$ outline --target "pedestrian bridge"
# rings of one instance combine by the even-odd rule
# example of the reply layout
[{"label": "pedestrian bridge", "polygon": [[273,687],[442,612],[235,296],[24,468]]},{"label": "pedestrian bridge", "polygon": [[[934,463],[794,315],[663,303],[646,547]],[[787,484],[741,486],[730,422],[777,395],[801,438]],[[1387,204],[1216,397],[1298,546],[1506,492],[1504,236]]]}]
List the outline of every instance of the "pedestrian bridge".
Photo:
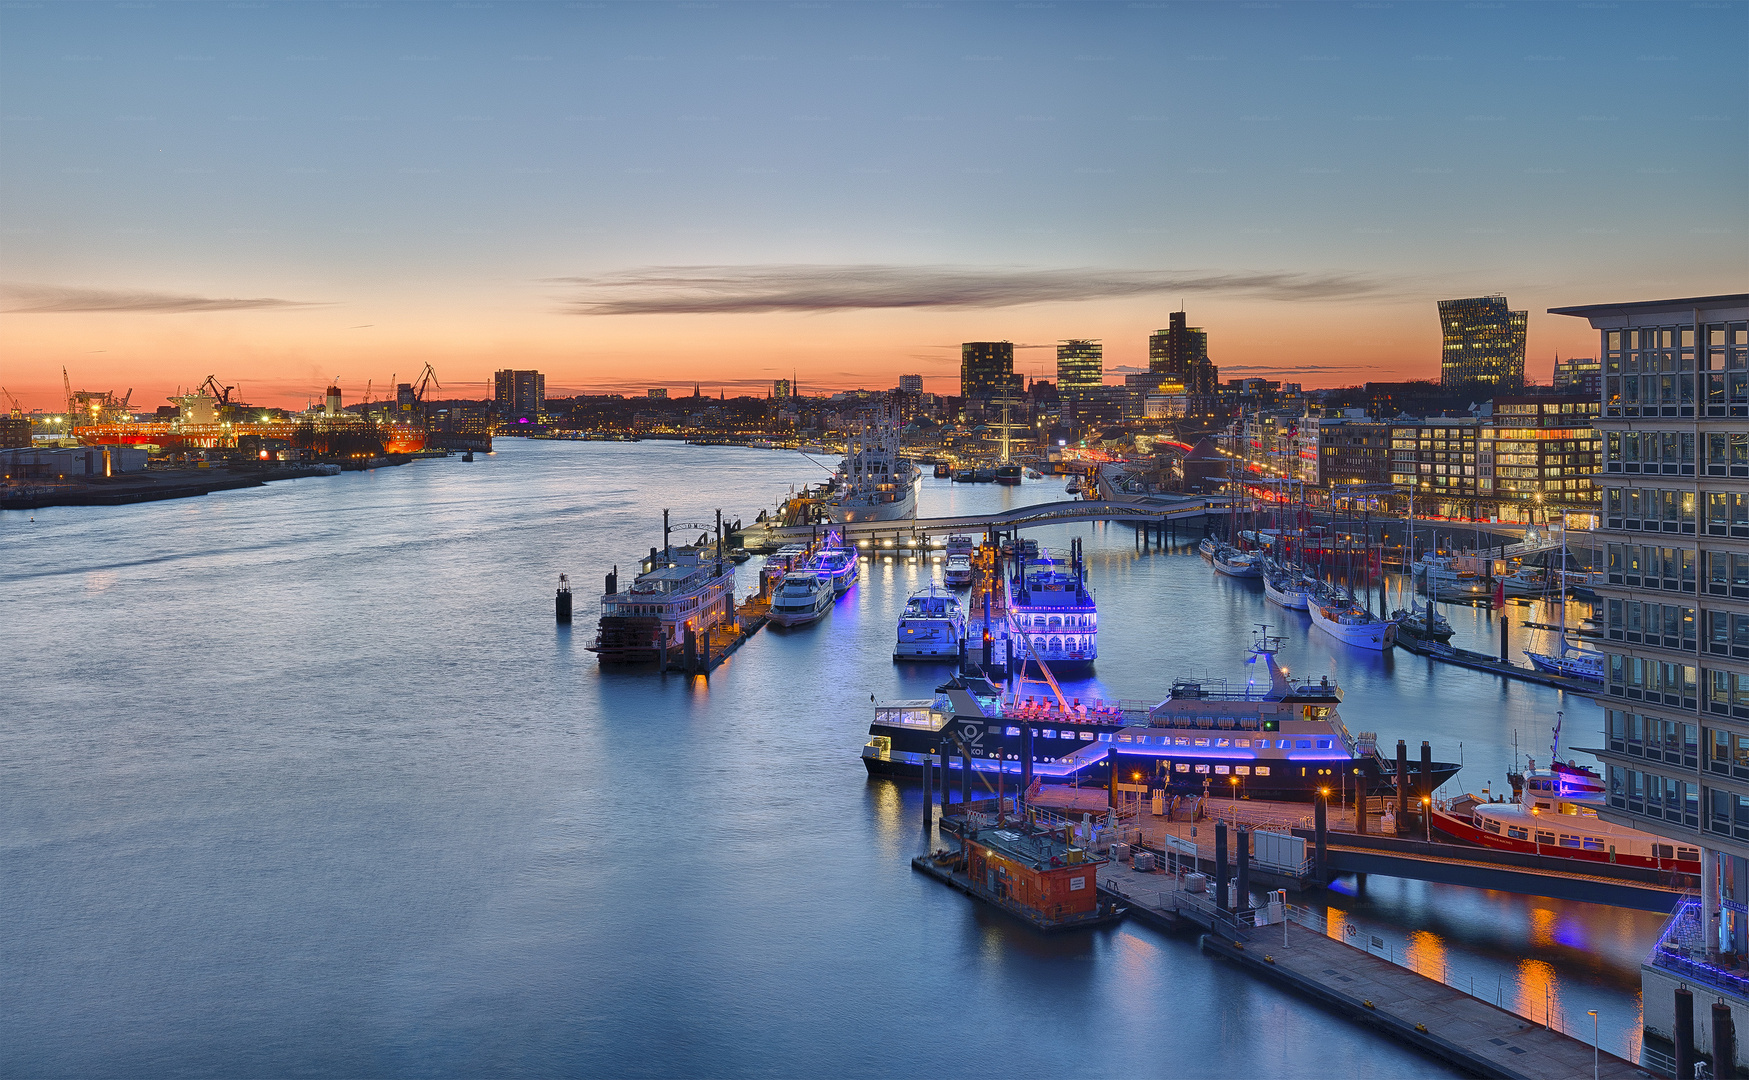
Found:
[{"label": "pedestrian bridge", "polygon": [[830,529],[839,530],[846,541],[922,538],[958,533],[982,533],[990,530],[1009,531],[1033,527],[1088,521],[1121,521],[1152,525],[1164,522],[1200,521],[1211,514],[1224,514],[1227,502],[1221,498],[1171,498],[1157,497],[1135,502],[1070,500],[1024,506],[997,513],[933,518],[904,518],[895,520],[771,527],[756,525],[745,529],[743,544],[750,549],[774,547],[787,543],[809,541]]}]

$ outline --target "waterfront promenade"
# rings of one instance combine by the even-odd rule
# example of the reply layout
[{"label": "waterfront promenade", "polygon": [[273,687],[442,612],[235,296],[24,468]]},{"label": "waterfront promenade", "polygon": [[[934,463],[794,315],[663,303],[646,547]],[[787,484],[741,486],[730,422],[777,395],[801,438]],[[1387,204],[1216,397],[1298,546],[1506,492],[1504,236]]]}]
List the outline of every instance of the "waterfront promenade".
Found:
[{"label": "waterfront promenade", "polygon": [[[1130,916],[1168,930],[1206,929],[1199,940],[1203,950],[1271,983],[1286,988],[1350,1020],[1412,1046],[1471,1075],[1521,1080],[1583,1080],[1595,1076],[1638,1080],[1651,1074],[1617,1055],[1594,1050],[1582,1023],[1590,1017],[1563,1015],[1544,1000],[1541,1022],[1482,999],[1472,978],[1468,992],[1451,984],[1447,968],[1422,972],[1333,937],[1328,919],[1306,909],[1288,908],[1281,923],[1256,925],[1248,914],[1236,919],[1215,913],[1210,895],[1184,891],[1177,874],[1138,871],[1118,862],[1100,867],[1100,890],[1130,905]],[[1356,929],[1342,923],[1337,933]]]}]

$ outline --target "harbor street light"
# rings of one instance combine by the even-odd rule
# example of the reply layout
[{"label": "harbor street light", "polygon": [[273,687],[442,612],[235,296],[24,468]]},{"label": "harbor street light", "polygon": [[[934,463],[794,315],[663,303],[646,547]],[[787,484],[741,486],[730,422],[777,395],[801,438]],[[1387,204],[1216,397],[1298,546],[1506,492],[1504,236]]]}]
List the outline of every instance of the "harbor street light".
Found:
[{"label": "harbor street light", "polygon": [[1598,1012],[1595,1010],[1588,1010],[1588,1014],[1593,1018],[1594,1024],[1594,1080],[1599,1080],[1600,1071],[1600,1062],[1598,1030]]},{"label": "harbor street light", "polygon": [[1431,843],[1431,830],[1430,797],[1424,795],[1421,800],[1423,809],[1423,816],[1427,842]]}]

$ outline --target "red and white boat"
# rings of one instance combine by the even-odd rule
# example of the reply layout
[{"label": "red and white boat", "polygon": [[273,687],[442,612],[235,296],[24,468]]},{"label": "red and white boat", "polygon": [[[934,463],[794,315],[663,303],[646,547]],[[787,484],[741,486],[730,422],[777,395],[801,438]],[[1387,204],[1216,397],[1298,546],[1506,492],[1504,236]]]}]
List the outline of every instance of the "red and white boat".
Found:
[{"label": "red and white boat", "polygon": [[1532,760],[1512,801],[1487,801],[1470,794],[1434,803],[1431,813],[1433,828],[1457,840],[1488,848],[1591,862],[1700,874],[1700,849],[1600,819],[1596,808],[1605,804],[1606,792],[1602,778],[1592,769],[1557,761],[1551,769],[1536,769]]}]

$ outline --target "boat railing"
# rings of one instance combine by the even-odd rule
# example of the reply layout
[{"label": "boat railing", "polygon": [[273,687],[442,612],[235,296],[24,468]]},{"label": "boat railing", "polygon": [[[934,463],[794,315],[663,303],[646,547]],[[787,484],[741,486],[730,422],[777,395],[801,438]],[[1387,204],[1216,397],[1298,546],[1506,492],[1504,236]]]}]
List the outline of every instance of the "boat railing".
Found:
[{"label": "boat railing", "polygon": [[1699,983],[1712,989],[1729,993],[1740,998],[1749,998],[1749,969],[1723,963],[1709,940],[1705,914],[1698,896],[1690,892],[1678,904],[1664,926],[1646,962],[1650,966],[1668,971],[1687,981]]}]

